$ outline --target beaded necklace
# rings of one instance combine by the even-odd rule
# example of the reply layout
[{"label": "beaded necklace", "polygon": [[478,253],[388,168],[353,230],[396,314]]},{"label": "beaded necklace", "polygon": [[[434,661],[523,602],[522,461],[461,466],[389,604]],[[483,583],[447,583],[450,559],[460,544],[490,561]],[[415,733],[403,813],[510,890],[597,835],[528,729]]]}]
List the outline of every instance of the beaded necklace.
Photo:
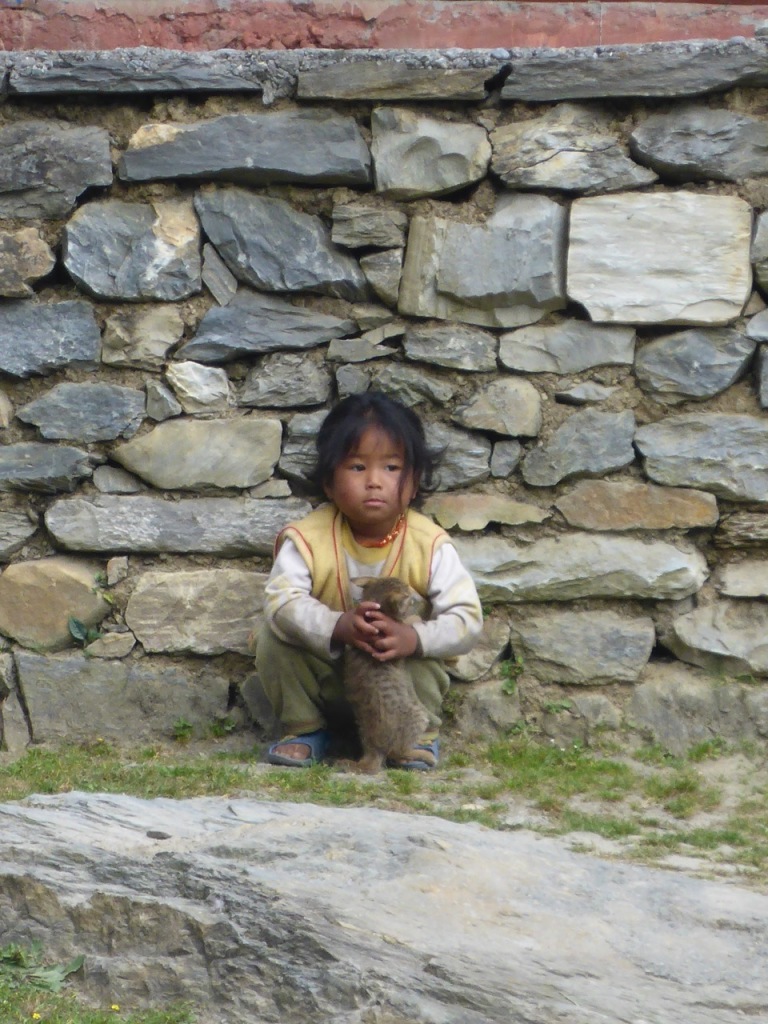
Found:
[{"label": "beaded necklace", "polygon": [[373,548],[383,548],[389,545],[400,533],[405,523],[405,513],[401,513],[393,528],[386,536],[379,540],[366,542],[361,546]]}]

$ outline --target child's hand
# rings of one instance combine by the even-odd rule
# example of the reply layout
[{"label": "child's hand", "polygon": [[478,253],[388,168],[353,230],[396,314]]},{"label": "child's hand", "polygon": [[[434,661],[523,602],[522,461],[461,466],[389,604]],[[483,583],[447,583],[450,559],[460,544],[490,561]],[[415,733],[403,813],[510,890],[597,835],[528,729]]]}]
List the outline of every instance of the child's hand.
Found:
[{"label": "child's hand", "polygon": [[357,607],[342,614],[337,622],[332,635],[332,644],[353,646],[375,656],[376,650],[373,645],[379,635],[379,628],[369,620],[375,614],[380,615],[378,603],[373,602],[361,602]]},{"label": "child's hand", "polygon": [[375,659],[382,662],[413,655],[418,647],[418,636],[412,626],[389,618],[380,611],[380,606],[374,602],[361,602],[355,609],[343,613],[337,622],[332,637],[332,643],[353,646],[367,653]]},{"label": "child's hand", "polygon": [[413,626],[390,618],[378,610],[366,612],[366,621],[375,627],[378,633],[372,644],[373,649],[369,652],[375,660],[383,662],[413,655],[418,649],[418,635]]}]

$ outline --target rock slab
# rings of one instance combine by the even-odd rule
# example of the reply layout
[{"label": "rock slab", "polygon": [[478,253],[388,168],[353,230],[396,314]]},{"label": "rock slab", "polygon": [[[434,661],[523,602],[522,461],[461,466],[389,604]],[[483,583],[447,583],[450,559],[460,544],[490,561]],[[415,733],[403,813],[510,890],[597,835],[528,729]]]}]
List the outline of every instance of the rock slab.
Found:
[{"label": "rock slab", "polygon": [[184,995],[199,1011],[201,1024],[321,1020],[334,1024],[374,1021],[467,1024],[530,1020],[554,1022],[657,1021],[684,1020],[689,1024],[733,1024],[768,1013],[768,970],[764,955],[768,933],[768,895],[637,866],[611,863],[565,849],[561,841],[524,831],[508,833],[364,808],[337,809],[223,797],[179,801],[71,793],[0,806],[0,942],[38,942],[53,956],[85,953],[82,995],[101,1004],[160,1005]]}]

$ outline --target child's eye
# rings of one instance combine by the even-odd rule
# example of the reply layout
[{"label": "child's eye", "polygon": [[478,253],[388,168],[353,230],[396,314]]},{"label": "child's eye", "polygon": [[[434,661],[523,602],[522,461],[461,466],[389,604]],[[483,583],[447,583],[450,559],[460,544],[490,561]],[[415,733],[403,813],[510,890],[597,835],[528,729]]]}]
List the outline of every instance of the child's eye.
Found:
[{"label": "child's eye", "polygon": [[399,464],[388,464],[386,468],[388,471],[395,472],[400,472],[402,468]]}]

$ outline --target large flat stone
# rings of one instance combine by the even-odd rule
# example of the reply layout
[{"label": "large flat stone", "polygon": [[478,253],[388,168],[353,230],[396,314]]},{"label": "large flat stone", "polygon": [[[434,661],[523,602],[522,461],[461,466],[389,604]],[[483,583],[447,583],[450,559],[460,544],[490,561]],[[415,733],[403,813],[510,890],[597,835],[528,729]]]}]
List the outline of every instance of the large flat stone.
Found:
[{"label": "large flat stone", "polygon": [[[560,839],[518,828],[507,832],[361,807],[332,808],[232,796],[176,800],[76,792],[31,798],[0,807],[0,895],[6,940],[25,946],[36,940],[57,963],[82,948],[99,970],[85,970],[77,984],[89,1004],[138,1007],[172,1004],[182,995],[204,1020],[243,1023],[364,1020],[482,1024],[500,1021],[566,1021],[578,1014],[579,1024],[603,1024],[607,1021],[684,1021],[688,1024],[733,1024],[766,1015],[764,948],[768,900],[760,891],[575,852]],[[87,695],[94,706],[110,707],[110,690],[135,694],[135,730],[145,733],[139,701],[165,704],[164,721],[201,719],[204,707],[181,711],[179,671],[149,680],[137,665],[122,688],[118,677]],[[195,697],[208,685],[210,709],[222,691],[203,678]],[[76,677],[74,668],[58,680],[60,692]]]},{"label": "large flat stone", "polygon": [[[677,415],[640,428],[635,435],[635,443],[644,461],[645,472],[654,481],[666,485],[700,488],[733,501],[768,501],[768,423],[757,416],[719,413]],[[719,457],[725,452],[729,453],[727,459]]]},{"label": "large flat stone", "polygon": [[571,490],[556,499],[555,504],[570,525],[580,529],[597,530],[658,530],[703,528],[715,526],[718,522],[718,505],[714,495],[694,489],[671,487],[661,487],[638,481],[583,480],[576,483]]},{"label": "large flat stone", "polygon": [[44,438],[71,439],[84,443],[132,436],[138,429],[145,415],[145,395],[143,391],[106,383],[63,383],[57,385],[48,392],[17,410],[17,417],[24,422],[36,424]]},{"label": "large flat stone", "polygon": [[407,61],[386,61],[363,51],[366,60],[343,60],[321,68],[301,68],[298,77],[297,95],[299,99],[374,100],[396,100],[473,101],[483,99],[486,95],[485,82],[497,73],[501,66],[476,68],[420,67],[409,66]]},{"label": "large flat stone", "polygon": [[0,633],[13,639],[24,646],[39,650],[60,650],[74,645],[75,641],[69,629],[69,619],[74,618],[91,628],[101,622],[112,609],[96,585],[97,566],[67,556],[57,556],[10,564],[0,577]]},{"label": "large flat stone", "polygon": [[27,377],[40,374],[48,374],[61,369],[94,369],[98,366],[100,346],[100,331],[91,304],[81,300],[69,300],[62,302],[39,303],[30,301],[11,301],[0,305],[0,371],[15,377]]},{"label": "large flat stone", "polygon": [[501,364],[511,370],[533,373],[574,373],[602,365],[632,365],[635,348],[635,330],[629,327],[600,326],[575,320],[566,320],[556,324],[528,326],[501,336],[499,344],[499,357]]},{"label": "large flat stone", "polygon": [[178,359],[189,359],[204,363],[226,363],[244,356],[255,356],[286,349],[303,349],[315,347],[336,338],[345,337],[356,331],[356,325],[352,320],[319,312],[313,309],[293,305],[284,299],[242,289],[226,307],[211,307],[203,317],[193,337],[181,345],[175,354]]},{"label": "large flat stone", "polygon": [[567,601],[588,597],[673,600],[691,595],[699,590],[707,576],[707,565],[703,555],[694,549],[659,541],[647,542],[601,534],[572,534],[560,537],[545,538],[526,545],[516,545],[504,538],[455,539],[462,559],[476,581],[481,598],[490,602],[517,603],[528,601]]},{"label": "large flat stone", "polygon": [[329,231],[320,218],[297,210],[284,200],[255,194],[242,188],[222,187],[201,191],[195,198],[195,206],[206,234],[230,270],[237,279],[257,289],[282,293],[308,291],[353,300],[366,298],[365,276],[354,258],[334,248]]},{"label": "large flat stone", "polygon": [[243,654],[250,654],[247,639],[262,611],[266,574],[227,568],[217,568],[193,571],[148,572],[139,577],[125,608],[125,621],[145,650],[152,653],[181,654],[187,653],[212,656],[231,651]]},{"label": "large flat stone", "polygon": [[669,627],[662,632],[661,640],[665,646],[681,660],[720,674],[768,676],[768,605],[762,600],[738,600],[725,598],[698,607],[689,612],[674,616]]},{"label": "large flat stone", "polygon": [[175,419],[158,424],[153,430],[121,445],[113,451],[112,457],[128,470],[154,486],[167,489],[245,488],[254,486],[269,478],[279,457],[282,428],[279,420],[240,417],[227,420],[201,420]]},{"label": "large flat stone", "polygon": [[674,193],[624,193],[578,199],[571,209],[568,261],[568,296],[582,304],[595,322],[681,324],[718,326],[728,324],[741,314],[751,292],[750,246],[752,213],[749,205],[737,197],[678,192]]},{"label": "large flat stone", "polygon": [[366,185],[371,177],[369,152],[354,118],[329,111],[306,109],[252,114],[231,114],[191,124],[156,123],[144,125],[133,135],[119,162],[119,176],[125,181],[142,181],[158,179],[198,179],[230,181],[250,185],[264,185],[276,182],[322,185]]},{"label": "large flat stone", "polygon": [[511,641],[516,654],[522,658],[526,671],[542,681],[558,683],[593,685],[636,681],[647,663],[655,642],[655,628],[651,617],[631,617],[611,611],[590,610],[556,611],[514,617],[511,626]]},{"label": "large flat stone", "polygon": [[584,409],[573,413],[547,440],[529,451],[522,463],[522,474],[525,482],[533,486],[553,486],[563,480],[581,476],[600,476],[628,466],[636,459],[632,442],[635,431],[635,416],[629,409],[615,414],[591,409]]},{"label": "large flat stone", "polygon": [[66,744],[104,740],[112,743],[134,745],[171,739],[174,735],[174,724],[180,720],[187,722],[202,734],[207,734],[213,721],[227,713],[229,688],[227,679],[214,662],[183,664],[147,659],[107,660],[89,658],[81,653],[49,656],[17,651],[15,658],[19,681],[29,713],[35,743]]},{"label": "large flat stone", "polygon": [[268,555],[272,553],[274,537],[288,522],[301,518],[311,510],[308,503],[297,499],[279,500],[239,498],[187,498],[173,503],[158,497],[101,495],[94,498],[74,498],[55,501],[46,511],[46,526],[58,546],[70,551],[157,553],[201,553],[229,557],[257,554]]},{"label": "large flat stone", "polygon": [[693,96],[722,91],[741,85],[761,86],[768,83],[765,61],[765,47],[763,41],[738,38],[727,40],[692,40],[575,48],[544,49],[527,52],[523,60],[516,60],[502,90],[502,99],[536,102],[569,99],[604,99],[612,97],[670,97]]}]

